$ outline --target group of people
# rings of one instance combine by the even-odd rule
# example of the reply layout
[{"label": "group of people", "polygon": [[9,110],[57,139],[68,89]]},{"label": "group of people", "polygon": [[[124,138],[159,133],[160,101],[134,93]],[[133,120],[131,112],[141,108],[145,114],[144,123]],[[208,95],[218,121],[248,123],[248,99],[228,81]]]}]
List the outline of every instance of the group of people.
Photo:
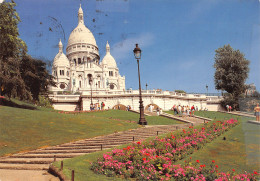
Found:
[{"label": "group of people", "polygon": [[199,110],[198,107],[199,106],[196,106],[192,105],[191,108],[188,104],[187,106],[181,105],[174,105],[172,108],[173,112],[174,110],[174,115],[181,115],[179,116],[188,115],[186,116],[194,115],[194,112]]},{"label": "group of people", "polygon": [[130,111],[131,110],[131,106],[129,104],[126,108],[127,111]]},{"label": "group of people", "polygon": [[156,110],[157,115],[158,117],[161,113],[162,115],[162,108],[157,107]]},{"label": "group of people", "polygon": [[[158,117],[161,113],[162,115],[162,109],[158,107],[155,109],[156,111]],[[153,112],[155,107],[154,108],[154,104],[153,106],[152,104],[148,106],[148,110],[149,112]]]},{"label": "group of people", "polygon": [[153,112],[154,106],[152,104],[148,106],[148,110],[149,112]]},{"label": "group of people", "polygon": [[105,105],[103,101],[101,104],[97,103],[93,104],[90,104],[90,109],[91,111],[96,110],[104,110]]}]

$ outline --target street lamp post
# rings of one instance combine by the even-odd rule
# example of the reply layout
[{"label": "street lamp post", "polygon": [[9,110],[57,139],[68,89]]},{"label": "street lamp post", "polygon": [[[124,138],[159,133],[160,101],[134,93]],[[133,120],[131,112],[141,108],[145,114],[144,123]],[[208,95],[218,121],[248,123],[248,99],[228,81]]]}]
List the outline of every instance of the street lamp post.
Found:
[{"label": "street lamp post", "polygon": [[89,80],[89,81],[91,88],[91,107],[90,105],[92,111],[93,108],[93,104],[92,95],[92,80]]},{"label": "street lamp post", "polygon": [[136,44],[136,46],[134,50],[133,50],[135,58],[137,59],[138,69],[139,85],[139,103],[140,115],[139,124],[142,125],[147,125],[147,121],[145,120],[144,113],[144,108],[142,99],[141,86],[140,76],[139,61],[141,58],[141,50],[138,46],[138,44]]},{"label": "street lamp post", "polygon": [[206,83],[207,94],[208,96],[208,85]]},{"label": "street lamp post", "polygon": [[148,86],[146,82],[146,92],[147,90],[147,86]]}]

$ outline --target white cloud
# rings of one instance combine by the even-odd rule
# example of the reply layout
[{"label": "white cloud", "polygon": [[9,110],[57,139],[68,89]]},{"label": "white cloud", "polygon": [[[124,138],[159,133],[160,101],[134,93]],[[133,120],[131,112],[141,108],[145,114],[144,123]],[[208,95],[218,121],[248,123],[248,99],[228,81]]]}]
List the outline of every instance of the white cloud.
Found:
[{"label": "white cloud", "polygon": [[154,41],[154,35],[150,33],[144,33],[146,34],[142,34],[136,37],[128,38],[116,43],[112,46],[111,51],[112,55],[118,60],[129,56],[130,52],[132,54],[133,49],[135,48],[135,44],[138,43],[140,48],[142,49],[143,48],[152,45]]}]

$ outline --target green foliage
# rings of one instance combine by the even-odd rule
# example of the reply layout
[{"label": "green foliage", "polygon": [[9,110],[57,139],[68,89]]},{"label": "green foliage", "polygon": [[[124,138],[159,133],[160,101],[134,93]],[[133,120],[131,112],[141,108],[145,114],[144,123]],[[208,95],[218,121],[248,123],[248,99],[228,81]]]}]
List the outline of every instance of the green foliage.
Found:
[{"label": "green foliage", "polygon": [[53,81],[53,77],[49,75],[46,69],[46,65],[43,61],[31,58],[30,56],[26,54],[27,50],[27,47],[24,41],[19,38],[18,25],[20,19],[15,9],[16,3],[12,2],[4,2],[0,4],[0,69],[0,95],[5,95],[9,97],[18,97],[22,100],[38,100],[39,94],[47,92],[48,85],[55,85]]},{"label": "green foliage", "polygon": [[229,93],[225,98],[227,103],[229,101],[231,106],[237,109],[239,108],[238,103],[238,99],[241,94],[243,94],[246,88],[245,82],[248,77],[249,69],[249,63],[250,63],[239,50],[235,50],[229,45],[223,45],[225,46],[219,48],[214,52],[216,52],[215,57],[215,61],[214,68],[216,69],[214,77],[215,79],[215,86],[217,90],[223,90]]},{"label": "green foliage", "polygon": [[182,93],[186,94],[187,93],[183,90],[175,90],[176,93]]},{"label": "green foliage", "polygon": [[16,3],[12,2],[2,2],[0,5],[0,64],[0,88],[1,86],[0,93],[2,95],[6,95],[9,97],[13,96],[18,97],[25,97],[26,99],[31,98],[30,92],[27,91],[24,81],[21,79],[21,75],[19,70],[21,58],[21,56],[25,54],[27,50],[26,44],[19,38],[18,25],[20,19],[15,9]]},{"label": "green foliage", "polygon": [[29,56],[30,55],[24,55],[22,59],[20,67],[21,75],[21,76],[24,81],[26,85],[26,89],[31,93],[34,100],[38,100],[39,93],[40,94],[45,94],[48,90],[48,85],[55,85],[53,78],[47,71],[46,67],[46,63],[41,60],[35,59]]},{"label": "green foliage", "polygon": [[40,94],[38,98],[39,102],[38,100],[38,106],[41,106],[49,108],[53,108],[51,104],[51,100],[47,97],[41,95]]}]

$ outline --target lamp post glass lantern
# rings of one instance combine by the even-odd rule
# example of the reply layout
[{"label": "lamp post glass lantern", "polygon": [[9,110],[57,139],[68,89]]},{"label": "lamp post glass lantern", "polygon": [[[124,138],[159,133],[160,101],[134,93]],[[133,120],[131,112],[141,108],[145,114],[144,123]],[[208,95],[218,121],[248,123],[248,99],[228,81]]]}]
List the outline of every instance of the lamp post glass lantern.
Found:
[{"label": "lamp post glass lantern", "polygon": [[148,86],[146,82],[146,92],[147,90],[147,86]]},{"label": "lamp post glass lantern", "polygon": [[138,44],[136,44],[136,46],[134,50],[133,50],[135,58],[137,59],[138,69],[139,86],[139,103],[140,115],[139,124],[142,125],[147,125],[147,121],[145,120],[144,113],[144,108],[142,98],[141,87],[140,74],[139,61],[141,58],[141,50],[138,46]]}]

